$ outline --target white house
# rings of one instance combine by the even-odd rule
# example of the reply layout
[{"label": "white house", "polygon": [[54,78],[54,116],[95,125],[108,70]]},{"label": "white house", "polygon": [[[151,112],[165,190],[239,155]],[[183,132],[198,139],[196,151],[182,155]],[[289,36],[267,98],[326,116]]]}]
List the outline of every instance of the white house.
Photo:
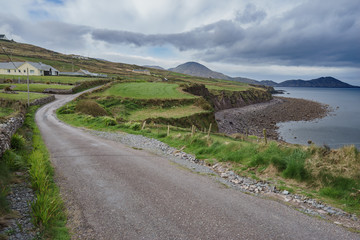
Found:
[{"label": "white house", "polygon": [[49,65],[44,64],[40,62],[0,62],[0,74],[5,75],[27,75],[27,71],[29,71],[29,75],[42,76],[56,76],[60,73],[59,72],[58,70]]},{"label": "white house", "polygon": [[6,36],[5,34],[0,34],[0,40],[6,41],[10,41]]}]

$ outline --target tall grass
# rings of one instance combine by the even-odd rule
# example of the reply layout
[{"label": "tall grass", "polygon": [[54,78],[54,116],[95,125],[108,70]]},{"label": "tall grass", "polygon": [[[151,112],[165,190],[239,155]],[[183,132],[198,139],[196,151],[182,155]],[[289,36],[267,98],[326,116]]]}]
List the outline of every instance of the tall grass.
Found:
[{"label": "tall grass", "polygon": [[70,239],[68,231],[65,226],[66,220],[63,203],[60,197],[58,189],[53,180],[53,169],[49,160],[49,154],[34,120],[35,112],[38,106],[30,108],[27,114],[23,125],[11,139],[11,150],[7,150],[3,156],[0,162],[0,211],[6,211],[7,203],[3,201],[8,189],[5,187],[8,183],[10,178],[10,171],[27,170],[29,174],[32,186],[36,194],[36,200],[31,204],[32,216],[34,224],[42,230],[44,238],[49,239]]}]

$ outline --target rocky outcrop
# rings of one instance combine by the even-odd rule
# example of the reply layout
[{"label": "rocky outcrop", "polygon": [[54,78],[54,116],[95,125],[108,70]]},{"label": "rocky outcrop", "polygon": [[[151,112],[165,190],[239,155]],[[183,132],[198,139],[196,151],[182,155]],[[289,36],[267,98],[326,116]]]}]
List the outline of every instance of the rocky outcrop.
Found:
[{"label": "rocky outcrop", "polygon": [[215,111],[218,111],[233,108],[237,108],[257,103],[266,102],[271,100],[272,98],[271,92],[266,89],[261,89],[251,88],[245,91],[239,91],[217,90],[213,90],[210,92],[204,85],[198,84],[194,84],[186,88],[183,90],[195,95],[204,97],[208,101],[211,103]]}]

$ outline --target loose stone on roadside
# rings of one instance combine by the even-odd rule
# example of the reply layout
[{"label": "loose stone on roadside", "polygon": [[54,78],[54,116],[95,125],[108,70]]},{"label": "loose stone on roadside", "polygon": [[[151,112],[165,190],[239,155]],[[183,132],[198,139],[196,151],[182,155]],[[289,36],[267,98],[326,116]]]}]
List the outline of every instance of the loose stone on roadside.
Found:
[{"label": "loose stone on roadside", "polygon": [[[222,163],[217,163],[210,166],[202,160],[196,159],[196,157],[192,155],[172,147],[158,140],[145,137],[141,135],[137,135],[121,133],[113,133],[87,130],[92,134],[107,139],[120,142],[135,148],[144,149],[160,155],[166,155],[171,160],[177,163],[185,166],[195,172],[212,174],[216,173],[221,180],[222,183],[240,190],[257,195],[261,195],[274,197],[285,202],[307,214],[320,217],[326,219],[329,217],[339,217],[348,221],[358,222],[358,219],[355,214],[350,214],[338,209],[326,205],[320,202],[301,195],[293,194],[286,190],[280,191],[274,185],[269,182],[259,181],[251,178],[240,176],[235,173]],[[360,231],[360,224],[357,223],[357,225]]]}]

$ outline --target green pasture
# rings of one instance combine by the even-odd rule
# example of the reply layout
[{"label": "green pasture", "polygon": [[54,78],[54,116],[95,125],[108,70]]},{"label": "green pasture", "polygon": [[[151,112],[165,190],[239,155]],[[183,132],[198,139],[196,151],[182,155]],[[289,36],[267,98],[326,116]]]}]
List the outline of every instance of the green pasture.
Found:
[{"label": "green pasture", "polygon": [[[29,80],[31,81],[43,83],[50,83],[71,84],[75,84],[79,82],[81,82],[95,80],[94,78],[89,78],[81,76],[29,76]],[[25,75],[18,76],[12,75],[0,75],[0,79],[4,79],[4,80],[8,79],[15,80],[27,80],[27,76]]]},{"label": "green pasture", "polygon": [[[42,92],[46,89],[50,89],[49,88],[53,89],[57,89],[66,90],[70,89],[74,87],[73,85],[68,85],[50,84],[29,84],[29,90],[32,92]],[[16,86],[11,89],[14,91],[27,91],[27,84],[0,84],[0,89],[3,89],[8,86]]]},{"label": "green pasture", "polygon": [[[129,120],[135,121],[139,121],[144,120],[148,118],[160,118],[158,117],[167,118],[180,118],[193,115],[193,114],[205,112],[208,112],[200,107],[192,105],[188,106],[183,106],[168,108],[155,107],[143,109],[137,111],[131,112],[129,116],[126,118]],[[119,114],[119,117],[122,117],[124,115]]]},{"label": "green pasture", "polygon": [[124,83],[116,84],[102,92],[95,95],[102,96],[115,96],[127,98],[142,99],[183,99],[196,98],[196,96],[183,92],[179,89],[179,85],[175,84],[162,83],[146,82],[139,82],[135,83],[132,82],[128,83]]},{"label": "green pasture", "polygon": [[[27,100],[28,96],[27,92],[17,92],[16,94],[12,94],[4,93],[0,92],[0,99],[13,100],[24,102],[28,101]],[[48,96],[48,95],[37,93],[30,93],[29,97],[30,101],[34,101],[34,100],[43,98]]]}]

